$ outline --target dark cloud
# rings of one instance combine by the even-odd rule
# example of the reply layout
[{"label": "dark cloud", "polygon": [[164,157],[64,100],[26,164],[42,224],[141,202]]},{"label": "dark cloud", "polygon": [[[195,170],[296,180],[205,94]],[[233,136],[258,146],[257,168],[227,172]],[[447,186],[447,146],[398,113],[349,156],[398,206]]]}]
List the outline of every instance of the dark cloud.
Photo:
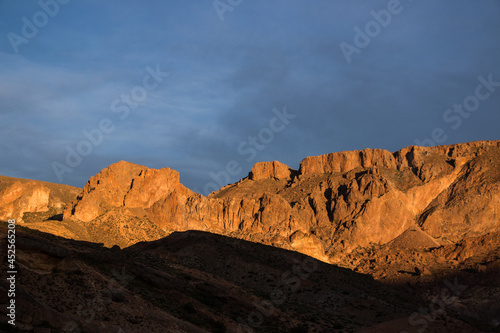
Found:
[{"label": "dark cloud", "polygon": [[[114,127],[71,172],[64,174],[63,183],[82,186],[88,178],[110,164],[122,159],[156,168],[171,167],[179,171],[184,184],[201,191],[234,159],[242,170],[229,181],[235,181],[246,175],[254,163],[263,160],[279,160],[295,168],[305,156],[369,147],[395,150],[432,137],[432,131],[439,127],[445,134],[442,144],[498,138],[500,87],[455,129],[442,118],[446,110],[474,94],[480,76],[500,81],[500,20],[500,4],[493,0],[477,2],[461,1],[452,4],[427,0],[401,1],[401,13],[391,15],[390,22],[371,38],[369,44],[352,54],[349,64],[339,45],[344,42],[355,46],[355,26],[364,30],[367,23],[375,20],[372,12],[387,10],[390,1],[355,2],[351,1],[262,1],[243,1],[221,21],[209,0],[185,3],[153,1],[148,3],[129,1],[126,7],[119,1],[72,3],[61,7],[59,13],[15,54],[6,35],[10,32],[21,33],[22,16],[30,17],[40,8],[10,2],[0,4],[0,35],[4,36],[0,45],[0,109],[1,157],[0,174],[59,182],[52,168],[52,162],[65,163],[68,147],[75,149],[85,137],[81,132],[98,128],[102,119],[109,118]],[[112,103],[143,84],[147,66],[171,73],[121,120],[112,110]],[[237,149],[271,125],[275,108],[297,116],[255,155],[242,154]]]}]

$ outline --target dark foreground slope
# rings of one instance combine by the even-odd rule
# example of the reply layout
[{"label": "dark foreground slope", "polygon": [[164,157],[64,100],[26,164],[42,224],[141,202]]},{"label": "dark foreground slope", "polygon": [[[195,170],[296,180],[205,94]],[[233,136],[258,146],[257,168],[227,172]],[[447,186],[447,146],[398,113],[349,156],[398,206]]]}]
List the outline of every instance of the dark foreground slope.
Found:
[{"label": "dark foreground slope", "polygon": [[[426,306],[426,302],[375,281],[371,277],[325,263],[298,253],[199,231],[176,233],[155,242],[141,243],[126,249],[106,248],[97,244],[66,239],[17,226],[17,244],[16,329],[37,332],[293,332],[353,332],[364,327],[397,321],[401,325],[397,331],[421,328],[410,324],[409,319],[418,308]],[[439,315],[427,327],[442,327],[444,332],[475,332],[471,328],[450,315]],[[1,329],[7,332],[12,330],[6,322],[7,284],[4,275],[0,281]],[[2,257],[2,267],[6,267],[6,226],[3,222],[0,226]]]}]

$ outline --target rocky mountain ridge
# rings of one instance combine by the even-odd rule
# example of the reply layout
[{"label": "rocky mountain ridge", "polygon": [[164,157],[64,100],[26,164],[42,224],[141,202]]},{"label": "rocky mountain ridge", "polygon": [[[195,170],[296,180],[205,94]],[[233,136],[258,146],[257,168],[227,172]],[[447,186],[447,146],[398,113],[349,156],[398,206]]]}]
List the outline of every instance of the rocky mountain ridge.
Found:
[{"label": "rocky mountain ridge", "polygon": [[500,141],[485,141],[435,147],[408,147],[394,153],[379,149],[369,149],[328,154],[304,159],[297,171],[279,162],[260,162],[253,167],[248,177],[235,184],[229,185],[205,198],[181,185],[178,172],[167,168],[155,170],[121,161],[107,168],[89,180],[80,196],[64,210],[64,219],[88,223],[113,211],[132,218],[148,220],[166,232],[190,230],[201,230],[250,238],[261,239],[265,243],[297,250],[328,262],[335,253],[348,253],[355,248],[388,243],[411,227],[416,227],[427,233],[439,243],[456,242],[464,237],[481,235],[498,229],[500,222],[498,207],[500,203]]},{"label": "rocky mountain ridge", "polygon": [[341,262],[343,257],[357,248],[386,244],[411,229],[416,228],[427,235],[434,244],[442,245],[456,242],[466,237],[476,237],[498,230],[500,223],[500,141],[481,141],[468,143],[433,147],[407,147],[393,153],[379,149],[341,152],[306,158],[301,162],[299,170],[295,170],[280,162],[260,162],[254,165],[249,176],[206,197],[189,190],[180,183],[178,171],[167,168],[157,170],[122,161],[110,166],[91,178],[77,197],[66,206],[62,221],[46,221],[42,223],[28,223],[31,227],[69,237],[125,247],[137,242],[158,239],[174,231],[201,230],[222,234],[298,251],[330,263]]}]

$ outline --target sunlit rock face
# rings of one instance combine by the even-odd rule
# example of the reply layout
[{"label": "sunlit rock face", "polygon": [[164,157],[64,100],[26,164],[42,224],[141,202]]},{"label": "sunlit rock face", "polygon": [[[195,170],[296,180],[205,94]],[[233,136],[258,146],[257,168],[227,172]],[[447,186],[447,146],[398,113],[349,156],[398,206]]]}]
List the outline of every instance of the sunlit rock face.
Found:
[{"label": "sunlit rock face", "polygon": [[[98,220],[100,225],[106,224],[106,216],[110,215],[109,228],[121,216],[137,219],[164,232],[181,231],[193,229],[225,234],[299,251],[325,261],[356,248],[388,243],[410,228],[418,228],[437,242],[458,240],[466,236],[478,236],[498,229],[500,222],[498,207],[500,195],[500,141],[482,141],[447,146],[429,147],[410,146],[393,153],[378,149],[343,152],[305,158],[301,163],[299,171],[277,161],[256,163],[247,177],[206,197],[189,190],[179,182],[179,173],[168,168],[157,170],[121,161],[103,170],[88,181],[79,197],[66,207],[64,219],[91,224]],[[133,229],[125,234],[133,234]]]},{"label": "sunlit rock face", "polygon": [[35,216],[46,218],[62,213],[65,206],[72,200],[76,198],[77,193],[81,190],[70,186],[54,184],[44,182],[13,178],[0,176],[0,220],[6,221],[10,219],[14,219],[18,222],[31,221],[30,217]]}]

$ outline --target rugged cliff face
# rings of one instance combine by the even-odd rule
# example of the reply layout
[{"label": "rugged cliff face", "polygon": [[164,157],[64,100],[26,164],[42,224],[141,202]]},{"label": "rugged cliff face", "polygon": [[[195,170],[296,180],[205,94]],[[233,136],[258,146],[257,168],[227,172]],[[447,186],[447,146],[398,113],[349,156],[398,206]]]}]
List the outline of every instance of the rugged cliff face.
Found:
[{"label": "rugged cliff face", "polygon": [[140,218],[148,217],[157,224],[160,228],[164,228],[171,220],[180,221],[184,214],[184,207],[188,198],[195,193],[180,184],[178,171],[167,168],[156,170],[122,161],[103,170],[97,175],[90,178],[78,199],[68,206],[64,213],[64,219],[75,219],[85,222],[89,222],[106,213],[115,210],[123,210],[123,214]]},{"label": "rugged cliff face", "polygon": [[14,219],[19,222],[40,219],[55,218],[60,219],[63,210],[68,203],[75,198],[81,189],[69,186],[29,180],[0,176],[0,220]]},{"label": "rugged cliff face", "polygon": [[[279,162],[262,162],[255,165],[247,178],[205,197],[193,192],[182,185],[177,172],[168,168],[156,170],[122,161],[105,169],[88,181],[82,193],[64,212],[64,219],[92,225],[97,219],[100,225],[112,225],[120,218],[138,219],[155,226],[164,233],[194,229],[230,235],[298,251],[325,261],[335,262],[338,255],[350,253],[355,248],[388,243],[410,229],[419,229],[437,244],[455,242],[467,236],[478,236],[497,230],[500,225],[500,141],[483,141],[434,147],[408,147],[393,153],[378,149],[343,152],[305,158],[297,171]],[[130,245],[127,240],[116,239],[115,244]],[[110,244],[110,240],[103,235],[102,243]],[[106,220],[111,211],[115,212]]]}]

